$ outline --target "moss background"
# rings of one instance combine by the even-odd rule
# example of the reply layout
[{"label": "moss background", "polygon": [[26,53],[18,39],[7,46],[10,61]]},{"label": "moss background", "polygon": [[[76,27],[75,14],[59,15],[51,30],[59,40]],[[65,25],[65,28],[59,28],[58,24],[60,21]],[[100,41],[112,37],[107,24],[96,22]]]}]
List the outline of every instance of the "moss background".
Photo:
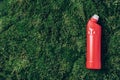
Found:
[{"label": "moss background", "polygon": [[[0,0],[0,80],[120,80],[120,0]],[[88,20],[94,13],[98,14],[100,17],[99,23],[102,27],[102,70],[87,70],[85,67],[85,57],[86,49],[85,51],[86,43],[86,28],[86,24]]]}]

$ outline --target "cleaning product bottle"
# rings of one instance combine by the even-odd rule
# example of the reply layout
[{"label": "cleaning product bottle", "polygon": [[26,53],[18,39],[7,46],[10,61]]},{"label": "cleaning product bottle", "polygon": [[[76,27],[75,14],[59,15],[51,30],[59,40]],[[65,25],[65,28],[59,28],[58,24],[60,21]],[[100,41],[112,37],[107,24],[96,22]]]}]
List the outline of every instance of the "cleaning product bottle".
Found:
[{"label": "cleaning product bottle", "polygon": [[93,15],[90,19],[87,24],[86,35],[87,33],[87,41],[86,39],[87,43],[86,41],[87,44],[86,53],[87,51],[86,56],[86,68],[89,69],[101,69],[101,26],[97,23],[99,18],[99,16],[95,14],[96,15]]}]

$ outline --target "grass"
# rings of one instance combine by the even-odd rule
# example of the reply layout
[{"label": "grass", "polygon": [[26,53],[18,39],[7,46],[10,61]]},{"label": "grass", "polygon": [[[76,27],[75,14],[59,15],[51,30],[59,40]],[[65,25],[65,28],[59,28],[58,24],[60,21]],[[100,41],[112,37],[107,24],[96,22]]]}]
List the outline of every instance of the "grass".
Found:
[{"label": "grass", "polygon": [[[120,0],[86,0],[88,1],[82,0],[0,0],[0,80],[120,80],[120,24]],[[100,17],[99,23],[102,27],[102,70],[87,70],[85,67],[85,57],[86,49],[85,51],[86,43],[86,24],[88,20],[94,13],[98,14]]]}]

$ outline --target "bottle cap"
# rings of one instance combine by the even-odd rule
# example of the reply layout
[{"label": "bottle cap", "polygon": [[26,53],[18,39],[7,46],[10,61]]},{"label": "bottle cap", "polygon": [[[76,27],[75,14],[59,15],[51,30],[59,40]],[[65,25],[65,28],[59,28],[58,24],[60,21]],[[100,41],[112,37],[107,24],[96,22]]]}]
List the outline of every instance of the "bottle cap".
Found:
[{"label": "bottle cap", "polygon": [[96,14],[95,14],[91,17],[97,20],[98,22],[99,16]]}]

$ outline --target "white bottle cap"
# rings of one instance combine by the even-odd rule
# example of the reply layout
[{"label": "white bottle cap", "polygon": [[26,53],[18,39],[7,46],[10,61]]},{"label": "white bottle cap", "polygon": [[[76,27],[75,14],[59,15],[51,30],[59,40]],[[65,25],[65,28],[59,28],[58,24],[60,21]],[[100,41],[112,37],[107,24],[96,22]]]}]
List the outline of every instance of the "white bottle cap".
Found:
[{"label": "white bottle cap", "polygon": [[91,17],[97,20],[98,22],[99,16],[96,14],[95,14]]}]

